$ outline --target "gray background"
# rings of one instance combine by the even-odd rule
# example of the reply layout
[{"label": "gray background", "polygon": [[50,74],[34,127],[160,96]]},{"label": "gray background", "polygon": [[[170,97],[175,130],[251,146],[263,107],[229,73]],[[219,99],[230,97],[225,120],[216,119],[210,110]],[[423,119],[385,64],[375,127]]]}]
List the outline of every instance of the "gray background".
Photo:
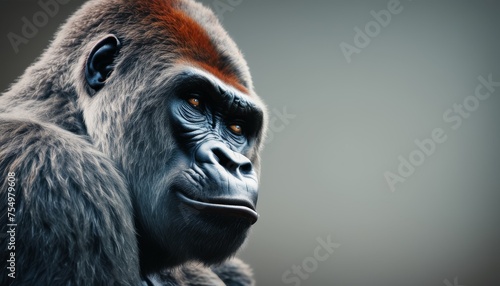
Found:
[{"label": "gray background", "polygon": [[[265,150],[259,204],[260,220],[254,227],[248,243],[240,255],[254,268],[259,285],[299,285],[282,281],[282,275],[293,266],[311,260],[320,238],[341,244],[326,261],[320,262],[300,285],[406,285],[443,285],[500,286],[500,153],[497,149],[500,145],[500,87],[486,100],[455,130],[442,117],[444,112],[474,93],[480,75],[500,82],[500,39],[500,4],[496,1],[431,0],[400,1],[403,8],[379,34],[348,63],[339,46],[342,41],[352,45],[356,26],[362,29],[373,19],[369,11],[386,9],[389,0],[344,1],[307,1],[233,0],[234,9],[223,14],[223,24],[245,54],[253,75],[256,89],[268,104],[276,125]],[[21,33],[23,15],[29,18],[41,9],[35,1],[0,1],[1,66],[0,89],[4,90],[46,47],[56,28],[82,2],[75,0],[61,7],[61,11],[27,44],[16,55],[6,36],[8,32]],[[429,138],[434,128],[442,128],[448,137],[404,183],[397,183],[393,193],[383,175],[387,170],[397,174],[400,155],[406,158],[417,148],[414,141]],[[284,110],[296,116],[284,123],[275,112]],[[216,1],[208,0],[204,4],[213,6]]]}]

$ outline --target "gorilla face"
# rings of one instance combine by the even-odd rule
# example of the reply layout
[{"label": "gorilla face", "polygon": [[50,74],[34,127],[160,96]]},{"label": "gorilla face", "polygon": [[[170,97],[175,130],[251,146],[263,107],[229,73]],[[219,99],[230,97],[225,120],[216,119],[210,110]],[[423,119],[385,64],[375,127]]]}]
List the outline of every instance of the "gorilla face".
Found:
[{"label": "gorilla face", "polygon": [[[155,97],[142,112],[141,118],[151,120],[143,132],[151,132],[147,137],[158,139],[149,143],[143,153],[151,165],[147,168],[138,166],[139,171],[133,174],[135,198],[141,255],[148,258],[142,263],[146,268],[161,265],[173,265],[191,259],[202,261],[208,264],[220,262],[236,252],[246,238],[248,230],[257,220],[256,208],[258,192],[258,168],[257,145],[262,129],[264,113],[256,101],[201,70],[193,68],[187,68],[172,76],[169,83],[168,95]],[[150,127],[163,125],[169,133]]]},{"label": "gorilla face", "polygon": [[169,114],[173,125],[174,135],[185,159],[187,167],[177,174],[172,189],[183,204],[209,216],[233,217],[242,220],[242,223],[255,223],[258,217],[255,211],[258,183],[257,176],[252,163],[248,157],[249,151],[262,124],[262,114],[254,103],[234,90],[227,90],[223,84],[210,80],[202,75],[189,74],[181,75],[180,88],[175,93],[175,98],[170,106]]}]

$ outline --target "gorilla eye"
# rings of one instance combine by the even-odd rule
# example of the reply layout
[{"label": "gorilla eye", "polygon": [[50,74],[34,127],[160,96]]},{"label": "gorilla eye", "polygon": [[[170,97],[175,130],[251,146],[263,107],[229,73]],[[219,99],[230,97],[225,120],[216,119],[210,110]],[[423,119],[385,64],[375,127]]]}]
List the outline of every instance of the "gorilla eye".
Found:
[{"label": "gorilla eye", "polygon": [[200,100],[197,98],[189,98],[188,101],[189,104],[194,107],[197,108],[200,106]]},{"label": "gorilla eye", "polygon": [[232,124],[234,125],[230,125],[229,128],[231,131],[232,132],[237,135],[242,135],[243,131],[241,126],[236,124]]}]

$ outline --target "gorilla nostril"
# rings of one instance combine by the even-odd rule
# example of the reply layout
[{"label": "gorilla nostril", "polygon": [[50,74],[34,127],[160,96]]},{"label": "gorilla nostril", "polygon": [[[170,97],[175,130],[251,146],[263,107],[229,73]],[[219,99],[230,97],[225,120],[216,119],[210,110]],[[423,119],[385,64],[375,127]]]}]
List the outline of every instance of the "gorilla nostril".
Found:
[{"label": "gorilla nostril", "polygon": [[227,169],[235,168],[235,164],[227,155],[224,151],[218,148],[216,148],[211,151],[213,152],[216,162],[218,163],[222,166]]},{"label": "gorilla nostril", "polygon": [[252,164],[250,162],[246,162],[248,163],[245,163],[240,166],[240,170],[243,174],[247,174],[251,173],[253,168],[252,169]]}]

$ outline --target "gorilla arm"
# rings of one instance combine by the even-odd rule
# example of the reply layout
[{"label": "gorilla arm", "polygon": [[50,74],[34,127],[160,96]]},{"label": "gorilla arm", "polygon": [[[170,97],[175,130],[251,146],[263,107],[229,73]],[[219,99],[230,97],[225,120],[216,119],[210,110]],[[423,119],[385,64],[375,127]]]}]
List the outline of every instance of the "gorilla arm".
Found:
[{"label": "gorilla arm", "polygon": [[219,265],[213,266],[209,268],[203,266],[199,264],[191,263],[176,269],[167,269],[162,271],[158,274],[151,275],[147,278],[148,282],[143,285],[164,286],[174,285],[187,286],[221,286],[225,285],[232,286],[251,286],[255,285],[252,272],[249,266],[237,258],[233,258]]},{"label": "gorilla arm", "polygon": [[[10,282],[15,283],[9,285],[139,285],[139,268],[137,258],[137,248],[132,217],[131,205],[125,183],[113,164],[81,137],[51,124],[41,123],[37,120],[21,119],[18,114],[2,114],[0,120],[0,178],[7,178],[7,173],[14,172],[16,180],[15,197],[15,223],[17,223],[15,252],[16,256],[16,279],[7,282],[7,275],[0,275],[0,285],[6,285]],[[7,179],[0,183],[0,192],[3,202],[7,202]],[[7,204],[1,203],[0,210],[2,214],[6,213]],[[2,247],[6,247],[8,241],[6,236],[2,241]],[[8,254],[4,250],[2,260],[6,262]]]}]

